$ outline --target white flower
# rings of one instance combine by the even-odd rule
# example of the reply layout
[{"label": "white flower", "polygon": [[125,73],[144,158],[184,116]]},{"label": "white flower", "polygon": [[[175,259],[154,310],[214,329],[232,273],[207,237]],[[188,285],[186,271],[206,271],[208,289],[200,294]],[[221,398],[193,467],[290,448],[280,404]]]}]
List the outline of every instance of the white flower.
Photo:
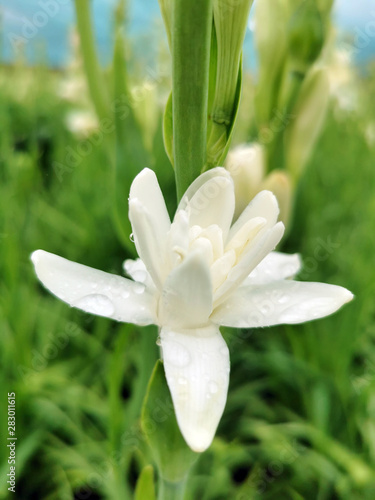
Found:
[{"label": "white flower", "polygon": [[35,251],[32,257],[38,277],[51,292],[70,305],[91,313],[139,325],[156,324],[161,328],[160,337],[166,377],[171,393],[179,426],[186,441],[193,450],[201,452],[210,445],[223,412],[227,396],[230,365],[228,348],[219,331],[219,325],[249,328],[288,323],[293,324],[325,316],[334,312],[353,297],[347,289],[332,285],[298,282],[288,279],[297,273],[301,265],[299,256],[272,252],[283,235],[284,225],[277,222],[278,208],[274,195],[267,191],[260,192],[247,207],[235,223],[231,225],[235,206],[234,187],[230,174],[224,168],[215,168],[198,177],[186,192],[171,224],[163,197],[155,175],[150,169],[144,169],[132,183],[129,201],[129,213],[139,260],[125,262],[125,270],[132,279],[120,277],[77,264],[41,250]]}]

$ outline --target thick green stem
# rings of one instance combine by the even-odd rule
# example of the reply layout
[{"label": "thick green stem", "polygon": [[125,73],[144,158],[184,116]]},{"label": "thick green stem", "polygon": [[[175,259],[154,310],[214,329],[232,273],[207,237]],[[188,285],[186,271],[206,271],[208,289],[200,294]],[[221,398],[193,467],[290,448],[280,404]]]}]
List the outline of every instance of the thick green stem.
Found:
[{"label": "thick green stem", "polygon": [[159,482],[158,500],[183,500],[185,492],[186,486],[186,478],[179,482],[171,482],[167,481],[160,477]]},{"label": "thick green stem", "polygon": [[172,65],[173,129],[174,161],[177,190],[177,194],[179,199],[195,178],[199,176],[205,164],[206,156],[209,68],[212,22],[212,0],[202,0],[195,2],[188,0],[175,0],[173,4],[172,17]]},{"label": "thick green stem", "polygon": [[96,53],[90,6],[91,0],[75,0],[75,6],[77,21],[77,26],[80,38],[81,50],[88,85],[91,97],[94,104],[97,115],[100,120],[108,118],[109,108],[108,97],[107,97],[100,67]]}]

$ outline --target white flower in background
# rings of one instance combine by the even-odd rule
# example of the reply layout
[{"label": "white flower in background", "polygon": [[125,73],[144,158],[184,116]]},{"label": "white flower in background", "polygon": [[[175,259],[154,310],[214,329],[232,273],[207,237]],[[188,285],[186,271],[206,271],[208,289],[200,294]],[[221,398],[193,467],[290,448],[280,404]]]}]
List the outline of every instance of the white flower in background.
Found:
[{"label": "white flower in background", "polygon": [[237,218],[243,211],[256,194],[263,190],[270,190],[276,196],[280,210],[279,219],[287,226],[290,218],[292,197],[292,185],[288,173],[284,170],[274,170],[270,174],[266,175],[264,147],[260,144],[256,143],[238,145],[230,151],[227,157],[225,167],[230,173],[234,182],[235,192],[235,212],[234,217]]},{"label": "white flower in background", "polygon": [[93,112],[89,111],[81,110],[74,111],[70,111],[67,115],[65,120],[67,129],[74,134],[81,138],[84,138],[88,136],[93,132],[99,128],[99,124],[98,120]]},{"label": "white flower in background", "polygon": [[357,77],[351,55],[348,50],[336,49],[332,50],[331,57],[328,63],[327,67],[330,86],[330,93],[335,100],[339,111],[349,113],[358,111],[359,105],[359,97]]},{"label": "white flower in background", "polygon": [[235,190],[235,216],[237,216],[244,210],[251,199],[258,193],[265,174],[265,152],[263,146],[257,143],[241,144],[229,151],[226,161],[225,166],[230,173],[234,182]]},{"label": "white flower in background", "polygon": [[230,175],[224,168],[216,168],[203,174],[193,182],[185,194],[171,223],[155,174],[146,168],[135,179],[130,190],[129,211],[135,243],[140,259],[125,261],[125,270],[132,279],[116,276],[75,263],[41,250],[34,252],[32,256],[37,275],[46,288],[70,305],[91,313],[138,325],[157,324],[160,328],[160,339],[166,377],[171,393],[179,426],[186,441],[193,450],[203,452],[211,443],[226,403],[230,366],[228,348],[219,331],[219,325],[247,328],[260,327],[285,323],[292,324],[322,317],[332,313],[352,298],[352,294],[344,288],[327,284],[298,282],[288,279],[297,273],[301,266],[299,256],[272,252],[284,233],[284,224],[277,222],[278,206],[274,195],[267,191],[259,193],[232,226],[235,205],[234,186]]}]

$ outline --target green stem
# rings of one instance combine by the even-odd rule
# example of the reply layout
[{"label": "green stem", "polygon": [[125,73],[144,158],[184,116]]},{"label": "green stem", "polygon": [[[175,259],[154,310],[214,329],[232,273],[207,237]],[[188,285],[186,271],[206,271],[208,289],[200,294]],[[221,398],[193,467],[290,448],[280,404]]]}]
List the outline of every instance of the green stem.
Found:
[{"label": "green stem", "polygon": [[80,38],[81,49],[87,81],[91,97],[94,104],[97,115],[100,120],[108,117],[109,111],[109,104],[102,75],[95,48],[95,41],[92,26],[92,22],[90,6],[90,0],[75,0],[75,6],[77,21],[77,26]]},{"label": "green stem", "polygon": [[208,103],[209,68],[212,22],[212,0],[202,0],[195,2],[188,0],[175,0],[173,4],[172,17],[172,84],[173,106],[173,131],[174,161],[177,190],[177,194],[179,199],[195,178],[199,176],[205,164],[206,154]]},{"label": "green stem", "polygon": [[159,482],[158,500],[183,500],[185,492],[186,486],[186,478],[179,482],[170,482],[160,477]]}]

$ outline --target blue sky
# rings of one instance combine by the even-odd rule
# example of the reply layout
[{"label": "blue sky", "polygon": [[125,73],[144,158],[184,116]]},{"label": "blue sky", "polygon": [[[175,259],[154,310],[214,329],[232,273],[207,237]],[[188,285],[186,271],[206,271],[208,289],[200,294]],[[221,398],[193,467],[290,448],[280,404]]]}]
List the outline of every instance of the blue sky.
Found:
[{"label": "blue sky", "polygon": [[[35,59],[35,53],[46,53],[47,61],[52,65],[62,65],[68,59],[68,36],[69,28],[74,22],[74,15],[71,0],[10,0],[0,0],[0,10],[2,14],[4,30],[2,48],[2,60],[11,61],[14,56],[13,48],[19,37],[25,38],[27,34],[26,52],[29,60]],[[370,32],[365,50],[361,51],[361,57],[369,57],[375,54],[375,2],[371,0],[336,0],[335,17],[339,26],[355,34]],[[93,0],[95,27],[101,59],[105,61],[109,59],[111,50],[111,30],[112,8],[118,0]],[[130,32],[150,36],[154,19],[160,16],[157,0],[133,0],[130,4]],[[34,28],[26,23],[33,21]],[[35,23],[40,26],[35,28]]]}]

